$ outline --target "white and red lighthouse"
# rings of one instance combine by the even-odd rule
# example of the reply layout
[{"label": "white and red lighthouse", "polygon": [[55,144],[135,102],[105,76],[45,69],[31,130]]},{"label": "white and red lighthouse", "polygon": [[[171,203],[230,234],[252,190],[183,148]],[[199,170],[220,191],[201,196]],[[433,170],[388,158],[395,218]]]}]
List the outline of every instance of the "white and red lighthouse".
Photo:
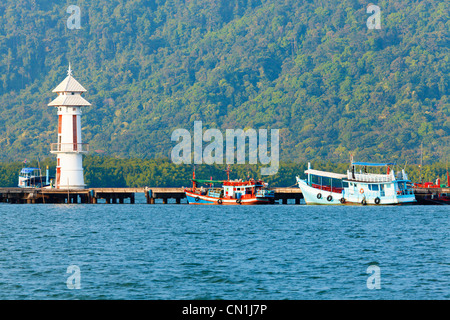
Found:
[{"label": "white and red lighthouse", "polygon": [[51,153],[57,154],[56,180],[55,187],[59,189],[82,189],[86,187],[83,174],[82,158],[83,154],[89,152],[89,145],[82,143],[81,128],[81,121],[82,107],[91,106],[91,104],[82,97],[81,94],[87,91],[78,81],[73,78],[70,64],[69,63],[68,77],[52,91],[58,94],[57,98],[51,102],[48,106],[56,107],[58,111],[58,143],[51,144]]}]

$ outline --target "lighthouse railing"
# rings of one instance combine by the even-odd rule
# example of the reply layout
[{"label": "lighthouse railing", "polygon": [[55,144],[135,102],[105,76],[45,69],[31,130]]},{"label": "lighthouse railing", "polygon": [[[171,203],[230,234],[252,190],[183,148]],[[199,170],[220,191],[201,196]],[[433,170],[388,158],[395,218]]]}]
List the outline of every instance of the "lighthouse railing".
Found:
[{"label": "lighthouse railing", "polygon": [[89,144],[81,143],[55,143],[51,144],[51,152],[53,153],[64,152],[68,152],[85,153],[89,152]]}]

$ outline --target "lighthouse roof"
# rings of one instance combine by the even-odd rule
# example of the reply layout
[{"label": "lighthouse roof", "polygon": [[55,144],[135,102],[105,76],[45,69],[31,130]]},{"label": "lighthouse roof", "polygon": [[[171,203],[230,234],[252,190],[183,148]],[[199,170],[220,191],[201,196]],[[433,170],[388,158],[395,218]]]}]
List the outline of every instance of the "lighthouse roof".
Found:
[{"label": "lighthouse roof", "polygon": [[76,80],[75,80],[71,74],[69,74],[64,81],[61,82],[53,91],[54,93],[65,92],[86,92],[87,90]]},{"label": "lighthouse roof", "polygon": [[59,95],[56,99],[51,102],[48,106],[55,106],[53,107],[60,106],[91,106],[91,104],[80,95]]}]

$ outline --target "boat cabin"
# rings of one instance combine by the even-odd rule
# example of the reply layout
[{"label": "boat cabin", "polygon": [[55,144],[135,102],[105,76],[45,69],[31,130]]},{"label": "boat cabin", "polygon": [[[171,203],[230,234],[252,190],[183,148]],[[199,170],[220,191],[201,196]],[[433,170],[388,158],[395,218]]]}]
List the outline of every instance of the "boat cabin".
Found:
[{"label": "boat cabin", "polygon": [[47,175],[43,176],[41,174],[41,170],[38,168],[22,168],[19,174],[19,178],[18,185],[19,188],[39,188],[47,186],[50,184],[49,180],[54,178],[48,176],[48,169],[47,171]]},{"label": "boat cabin", "polygon": [[[383,202],[395,203],[405,196],[404,201],[415,201],[413,186],[404,170],[400,171],[396,174],[391,168],[396,163],[374,163],[356,162],[351,164],[351,169],[347,171],[347,177],[343,182],[349,185],[344,188],[344,196],[347,201],[354,202],[373,202],[377,204]],[[367,172],[367,167],[386,167],[386,174],[376,173],[371,173]],[[356,166],[363,167],[357,173]]]},{"label": "boat cabin", "polygon": [[223,197],[225,198],[238,199],[242,199],[258,197],[264,197],[269,195],[269,193],[273,193],[273,191],[263,189],[269,186],[261,181],[252,180],[246,181],[236,180],[234,181],[225,181],[223,184]]},{"label": "boat cabin", "polygon": [[347,176],[343,174],[314,170],[310,168],[304,172],[308,175],[307,181],[309,186],[313,188],[335,193],[341,193],[344,187],[345,187],[345,183],[342,179],[346,178]]}]

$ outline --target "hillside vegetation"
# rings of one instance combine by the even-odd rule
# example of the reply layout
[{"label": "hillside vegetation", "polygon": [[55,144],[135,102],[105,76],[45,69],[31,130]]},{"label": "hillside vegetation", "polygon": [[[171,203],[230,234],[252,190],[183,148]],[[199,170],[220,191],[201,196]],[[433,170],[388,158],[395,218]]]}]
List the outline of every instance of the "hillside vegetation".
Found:
[{"label": "hillside vegetation", "polygon": [[329,160],[335,162],[348,162],[350,152],[360,161],[393,161],[415,163],[419,162],[420,144],[424,143],[425,161],[447,161],[450,155],[449,50],[449,6],[443,1],[382,0],[375,4],[381,7],[382,30],[367,30],[366,21],[371,14],[366,13],[368,1],[227,0],[80,0],[75,2],[81,9],[81,30],[69,30],[66,25],[69,14],[65,11],[72,1],[41,0],[1,0],[0,9],[0,161],[13,161],[49,156],[49,144],[56,141],[57,118],[55,109],[46,106],[55,96],[51,91],[65,78],[69,60],[72,64],[75,78],[89,90],[84,97],[94,105],[85,109],[82,120],[84,141],[90,143],[93,152],[125,158],[168,158],[174,143],[170,139],[172,131],[177,128],[193,129],[193,121],[202,120],[204,128],[255,128],[280,129],[282,161]]},{"label": "hillside vegetation", "polygon": [[[175,165],[168,159],[152,159],[144,160],[139,158],[131,159],[120,159],[111,157],[93,156],[87,156],[84,161],[84,170],[85,182],[90,188],[103,187],[183,187],[192,186],[191,180],[194,167],[186,165]],[[230,179],[261,178],[272,187],[296,187],[296,176],[306,178],[304,172],[307,168],[307,163],[301,162],[282,162],[277,174],[270,176],[261,176],[260,166],[254,165],[235,165],[231,167]],[[435,182],[438,177],[442,184],[447,184],[447,172],[448,168],[445,164],[439,163],[427,164],[420,170],[418,166],[403,163],[393,167],[396,172],[404,168],[413,182],[419,182],[422,175],[422,182]],[[21,162],[0,163],[0,187],[17,187],[18,181],[18,173],[25,164]],[[208,180],[212,178],[216,180],[227,179],[226,165],[208,165],[204,164],[195,167],[197,179]],[[348,163],[335,164],[331,162],[315,161],[311,163],[313,168],[345,174],[349,167]],[[53,158],[46,158],[39,162],[35,160],[28,162],[26,166],[41,168],[43,175],[48,165],[50,176],[55,175],[55,162]],[[386,168],[381,168],[379,173],[385,173]]]}]

